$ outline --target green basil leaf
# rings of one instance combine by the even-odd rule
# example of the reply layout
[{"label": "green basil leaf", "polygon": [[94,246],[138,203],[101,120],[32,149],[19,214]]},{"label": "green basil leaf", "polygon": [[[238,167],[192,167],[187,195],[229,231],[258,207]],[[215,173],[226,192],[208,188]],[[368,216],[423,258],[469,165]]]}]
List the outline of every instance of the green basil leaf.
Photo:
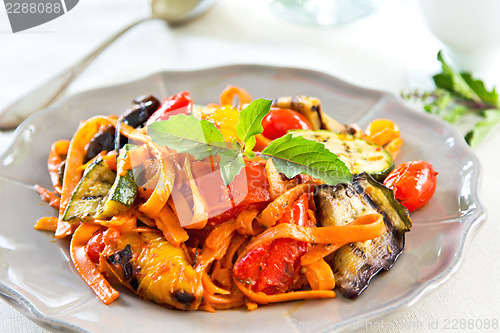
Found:
[{"label": "green basil leaf", "polygon": [[236,133],[238,137],[244,144],[244,152],[247,154],[251,154],[256,142],[255,135],[261,134],[263,130],[261,123],[264,117],[269,113],[272,101],[263,99],[258,99],[253,101],[239,113],[239,121],[236,127]]},{"label": "green basil leaf", "polygon": [[465,81],[469,86],[479,97],[483,103],[488,104],[492,106],[500,107],[499,101],[498,99],[498,95],[495,88],[490,91],[487,90],[483,81],[476,79],[474,79],[470,73],[461,73],[461,75]]},{"label": "green basil leaf", "polygon": [[192,155],[197,159],[200,160],[208,156],[215,156],[225,151],[230,150],[224,141],[224,137],[215,125],[206,120],[199,120],[193,116],[181,115],[171,116],[168,120],[162,121],[158,121],[148,125],[148,133],[155,143],[166,146],[171,149],[175,149],[179,153],[188,153]]},{"label": "green basil leaf", "polygon": [[236,151],[228,150],[220,153],[220,160],[219,164],[221,175],[225,185],[227,186],[231,184],[236,176],[240,173],[243,168],[244,168],[245,164],[242,153]]},{"label": "green basil leaf", "polygon": [[350,183],[352,180],[352,176],[348,168],[335,154],[331,152],[321,143],[303,138],[299,136],[295,137],[291,134],[288,134],[271,142],[262,152],[262,156],[266,158],[272,158],[277,171],[290,178],[302,173],[324,181],[330,185],[335,185],[339,183]]},{"label": "green basil leaf", "polygon": [[462,105],[456,105],[447,112],[443,117],[443,119],[451,124],[456,124],[463,118],[467,111],[467,107],[466,107]]},{"label": "green basil leaf", "polygon": [[464,98],[473,100],[478,103],[482,101],[475,92],[468,84],[461,75],[461,74],[457,72],[450,66],[446,62],[442,56],[441,51],[440,51],[437,56],[442,66],[442,73],[434,76],[434,81],[437,87],[453,92]]}]

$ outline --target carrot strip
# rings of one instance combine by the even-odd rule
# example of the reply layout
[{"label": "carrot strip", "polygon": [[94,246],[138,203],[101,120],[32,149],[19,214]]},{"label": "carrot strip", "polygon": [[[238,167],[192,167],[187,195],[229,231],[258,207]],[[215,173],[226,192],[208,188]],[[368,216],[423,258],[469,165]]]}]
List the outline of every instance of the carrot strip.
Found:
[{"label": "carrot strip", "polygon": [[257,228],[261,230],[256,230],[253,223],[259,214],[259,211],[256,209],[249,209],[251,210],[246,210],[238,214],[236,221],[236,228],[239,233],[243,235],[256,235],[262,231],[262,228]]},{"label": "carrot strip", "polygon": [[39,230],[43,230],[55,232],[57,228],[58,217],[41,217],[37,222],[34,227],[34,229]]},{"label": "carrot strip", "polygon": [[86,151],[86,146],[90,141],[99,131],[102,127],[112,125],[117,121],[112,117],[99,116],[91,118],[86,121],[82,122],[73,137],[69,145],[68,154],[66,160],[66,164],[61,195],[61,203],[59,209],[59,221],[55,236],[58,238],[63,238],[72,234],[78,225],[77,223],[73,222],[62,221],[62,217],[69,201],[72,193],[82,176],[83,171],[78,169],[83,163],[83,162]]},{"label": "carrot strip", "polygon": [[220,103],[222,106],[229,105],[233,105],[234,98],[237,96],[239,100],[239,105],[241,106],[249,103],[253,100],[249,93],[245,90],[239,87],[230,85],[227,85],[225,89],[223,91],[220,96]]},{"label": "carrot strip", "polygon": [[122,233],[129,232],[137,228],[137,217],[130,211],[132,210],[127,210],[116,215],[111,218],[111,220],[94,220],[94,223],[106,227],[114,227]]},{"label": "carrot strip", "polygon": [[[340,243],[336,243],[334,244],[319,244],[315,245],[308,250],[308,252],[301,257],[301,266],[307,266],[312,264],[319,260],[320,260],[332,253],[344,245]],[[359,225],[364,222],[364,219],[355,219],[355,220],[345,225],[346,226],[350,226]]]},{"label": "carrot strip", "polygon": [[238,288],[234,288],[229,295],[223,295],[204,293],[204,305],[203,309],[207,310],[210,309],[214,310],[215,309],[228,309],[241,306],[241,305],[245,304],[245,300],[244,295]]},{"label": "carrot strip", "polygon": [[231,242],[235,229],[235,221],[228,221],[221,224],[214,228],[207,238],[203,249],[198,257],[197,265],[196,263],[195,267],[195,271],[200,272],[205,271],[214,260],[221,260],[224,256]]},{"label": "carrot strip", "polygon": [[232,272],[230,268],[226,268],[222,267],[221,261],[216,261],[212,270],[212,272],[210,276],[212,281],[216,282],[223,288],[227,289],[227,290],[231,289],[232,285]]},{"label": "carrot strip", "polygon": [[231,292],[222,288],[219,287],[214,284],[206,272],[202,272],[202,278],[203,286],[206,292],[212,295],[217,294],[225,295],[229,295]]},{"label": "carrot strip", "polygon": [[69,140],[59,140],[54,142],[50,149],[48,161],[48,169],[49,175],[55,191],[61,195],[62,189],[62,185],[60,177],[59,168],[61,164],[66,158],[67,153],[69,148],[70,142]]},{"label": "carrot strip", "polygon": [[246,239],[247,238],[239,234],[236,234],[233,238],[227,250],[225,255],[221,260],[221,266],[225,268],[232,268],[233,264],[233,260],[234,256],[240,247],[245,243]]},{"label": "carrot strip", "polygon": [[315,189],[315,184],[305,183],[306,184],[301,184],[294,187],[282,194],[267,206],[260,214],[257,219],[261,226],[265,228],[271,227],[281,218],[287,207],[291,205],[294,201],[298,199],[302,194],[311,192]]},{"label": "carrot strip", "polygon": [[335,292],[331,290],[321,290],[299,291],[295,291],[284,293],[278,294],[268,295],[262,292],[253,292],[251,289],[247,288],[243,282],[235,281],[236,286],[251,300],[259,304],[264,304],[282,302],[304,299],[331,298],[337,297],[336,296]]},{"label": "carrot strip", "polygon": [[44,188],[37,184],[35,184],[34,187],[35,191],[39,194],[42,200],[43,201],[49,203],[50,206],[54,208],[58,209],[60,205],[60,197],[55,193]]},{"label": "carrot strip", "polygon": [[301,265],[306,266],[310,265],[319,260],[320,260],[339,249],[343,244],[318,244],[310,248],[308,252],[301,257]]},{"label": "carrot strip", "polygon": [[179,220],[175,214],[169,206],[165,205],[159,213],[155,219],[157,227],[161,230],[164,236],[169,243],[177,247],[189,239],[189,234],[179,225]]},{"label": "carrot strip", "polygon": [[76,269],[80,275],[87,284],[95,293],[104,304],[109,305],[119,296],[119,292],[115,290],[98,270],[96,266],[89,257],[85,248],[87,243],[100,228],[100,226],[85,224],[81,224],[76,230],[73,235],[70,246],[71,252],[71,258]]},{"label": "carrot strip", "polygon": [[132,209],[131,211],[134,216],[140,221],[145,224],[149,227],[151,228],[155,228],[156,227],[156,223],[155,219],[149,217],[136,209]]},{"label": "carrot strip", "polygon": [[330,266],[322,259],[321,259],[306,267],[305,274],[309,284],[313,290],[333,290],[335,287],[335,280],[333,272]]},{"label": "carrot strip", "polygon": [[339,244],[347,244],[347,243],[364,241],[375,238],[381,235],[387,230],[380,214],[375,213],[361,216],[356,219],[356,223],[352,225],[320,227],[304,227],[289,223],[281,223],[265,231],[261,234],[253,239],[240,256],[241,258],[252,249],[263,244],[269,243],[275,239],[282,238],[289,238],[308,243],[330,244],[334,243]]}]

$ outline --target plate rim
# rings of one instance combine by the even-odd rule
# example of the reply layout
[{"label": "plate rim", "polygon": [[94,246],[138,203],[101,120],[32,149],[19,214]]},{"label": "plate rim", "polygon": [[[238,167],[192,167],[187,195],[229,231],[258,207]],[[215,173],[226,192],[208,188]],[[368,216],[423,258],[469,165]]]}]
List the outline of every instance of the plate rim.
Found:
[{"label": "plate rim", "polygon": [[[65,104],[77,99],[109,89],[116,89],[145,81],[170,75],[174,75],[215,72],[223,70],[233,70],[243,72],[257,69],[289,72],[293,71],[321,77],[339,86],[345,87],[352,91],[379,96],[377,100],[389,99],[407,112],[417,113],[421,117],[444,126],[451,131],[454,137],[461,137],[456,128],[438,118],[422,112],[404,103],[391,92],[359,86],[344,80],[331,74],[312,69],[302,67],[280,66],[264,64],[256,64],[242,63],[204,67],[195,69],[179,70],[163,70],[135,79],[82,91],[66,96],[52,105],[35,113],[22,122],[16,129],[8,146],[0,157],[0,161],[4,160],[13,149],[17,141],[21,139],[21,134],[39,117],[52,112]],[[482,167],[474,151],[463,140],[459,142],[460,148],[465,149],[476,167],[472,174],[471,185],[472,200],[476,207],[474,212],[463,221],[464,229],[461,234],[459,246],[452,260],[443,272],[396,302],[382,307],[377,311],[370,312],[363,316],[327,326],[318,331],[325,332],[333,330],[343,331],[348,329],[357,322],[389,316],[410,308],[446,283],[459,269],[463,262],[465,250],[486,220],[487,212],[478,195],[482,176]],[[90,332],[62,319],[57,319],[44,314],[36,308],[29,300],[12,288],[0,281],[0,295],[8,304],[16,309],[29,319],[44,328],[74,332]],[[0,171],[0,182],[16,182],[7,178]]]}]

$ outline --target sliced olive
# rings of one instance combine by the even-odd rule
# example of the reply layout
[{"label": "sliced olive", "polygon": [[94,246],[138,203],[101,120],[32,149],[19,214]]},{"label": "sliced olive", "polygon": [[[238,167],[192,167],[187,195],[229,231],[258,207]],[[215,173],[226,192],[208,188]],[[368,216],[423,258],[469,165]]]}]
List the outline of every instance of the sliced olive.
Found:
[{"label": "sliced olive", "polygon": [[151,95],[147,95],[143,96],[139,96],[132,101],[136,104],[123,114],[123,122],[128,125],[132,127],[136,128],[143,125],[156,110],[160,107],[160,103],[158,99]]},{"label": "sliced olive", "polygon": [[[103,151],[110,151],[115,149],[115,127],[109,127],[96,134],[91,140],[88,145],[87,151],[84,163],[89,161]],[[121,146],[128,142],[125,137],[121,136]]]}]

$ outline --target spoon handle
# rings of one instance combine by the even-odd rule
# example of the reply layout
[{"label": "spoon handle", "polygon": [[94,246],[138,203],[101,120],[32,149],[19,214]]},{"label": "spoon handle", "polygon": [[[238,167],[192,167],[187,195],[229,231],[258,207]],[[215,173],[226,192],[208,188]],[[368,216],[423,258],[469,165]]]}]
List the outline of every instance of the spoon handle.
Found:
[{"label": "spoon handle", "polygon": [[70,85],[87,66],[103,51],[116,40],[132,28],[152,18],[147,17],[136,21],[127,26],[112,36],[92,52],[78,62],[55,77],[52,78],[45,83],[13,102],[0,112],[0,130],[11,130],[18,126],[22,121],[35,112],[52,104],[63,96]]}]

